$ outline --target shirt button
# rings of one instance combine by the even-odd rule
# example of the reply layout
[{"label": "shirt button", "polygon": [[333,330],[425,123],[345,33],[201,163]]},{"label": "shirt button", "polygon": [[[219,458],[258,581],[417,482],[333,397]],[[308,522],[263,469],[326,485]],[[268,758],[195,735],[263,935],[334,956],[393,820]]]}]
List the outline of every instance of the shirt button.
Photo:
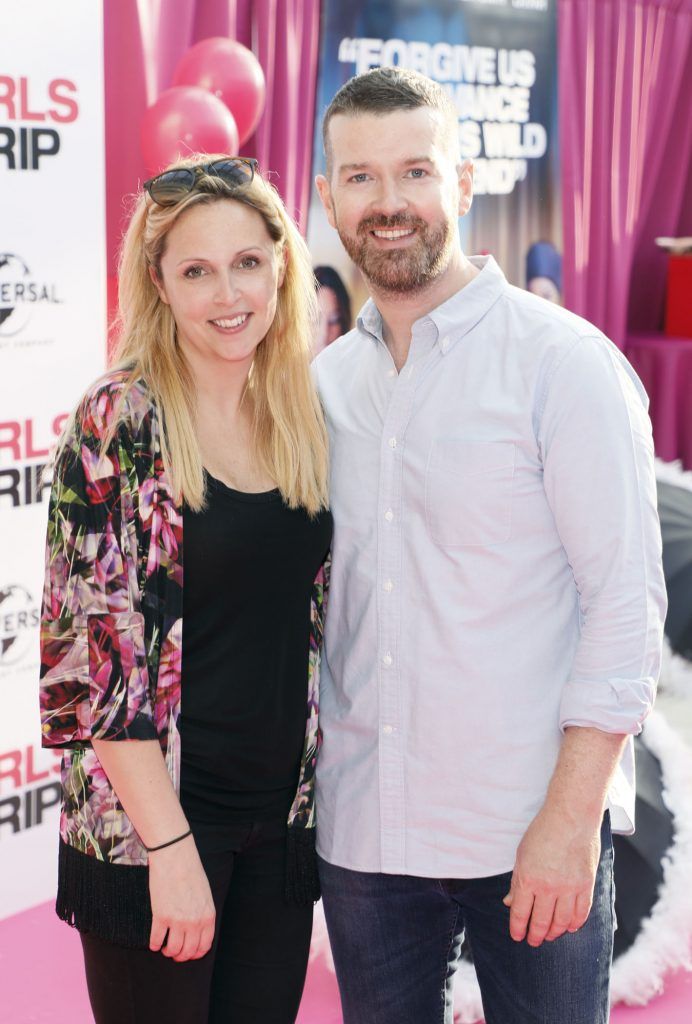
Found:
[{"label": "shirt button", "polygon": [[440,343],[441,348],[443,352],[446,352],[449,346],[449,339],[447,338],[443,338]]},{"label": "shirt button", "polygon": [[393,733],[393,727],[390,725],[384,725],[383,728],[383,733],[387,735],[389,735]]},{"label": "shirt button", "polygon": [[388,442],[390,448],[394,449],[397,445],[397,441],[396,437],[391,437]]},{"label": "shirt button", "polygon": [[392,368],[387,371],[387,377],[391,378],[395,377],[397,372],[396,369]]},{"label": "shirt button", "polygon": [[394,516],[393,509],[389,508],[384,512],[384,517],[387,522],[391,522],[393,520]]},{"label": "shirt button", "polygon": [[386,580],[383,585],[383,588],[385,592],[391,592],[393,588],[393,582],[390,580]]},{"label": "shirt button", "polygon": [[392,665],[393,659],[390,652],[386,652],[382,659],[383,664],[388,667]]}]

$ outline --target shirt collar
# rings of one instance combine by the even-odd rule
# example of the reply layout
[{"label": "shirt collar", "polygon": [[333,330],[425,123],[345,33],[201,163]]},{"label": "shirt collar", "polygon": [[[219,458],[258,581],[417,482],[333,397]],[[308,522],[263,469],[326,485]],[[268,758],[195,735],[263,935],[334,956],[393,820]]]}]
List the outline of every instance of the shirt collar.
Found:
[{"label": "shirt collar", "polygon": [[[437,340],[443,354],[448,353],[459,339],[471,330],[485,315],[507,287],[507,283],[503,273],[492,256],[471,257],[470,261],[480,272],[474,279],[439,306],[413,324],[413,335],[434,328],[437,333]],[[372,299],[368,299],[358,314],[357,329],[378,341],[383,341],[383,327],[381,314]]]}]

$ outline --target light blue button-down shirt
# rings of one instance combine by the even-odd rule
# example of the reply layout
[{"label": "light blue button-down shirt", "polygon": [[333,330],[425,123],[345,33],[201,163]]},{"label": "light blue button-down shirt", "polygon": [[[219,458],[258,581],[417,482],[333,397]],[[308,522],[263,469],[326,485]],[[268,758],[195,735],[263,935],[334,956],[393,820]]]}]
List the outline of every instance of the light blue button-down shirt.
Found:
[{"label": "light blue button-down shirt", "polygon": [[[331,501],[335,527],[320,706],[323,741],[317,768],[318,849],[323,859],[350,869],[435,877],[481,877],[511,870],[520,838],[544,800],[566,725],[591,726],[608,732],[637,734],[654,698],[666,602],[647,399],[638,378],[617,348],[586,321],[508,284],[492,258],[474,260],[482,271],[463,290],[414,324],[409,356],[399,374],[383,340],[381,318],[373,302],[366,303],[355,329],[321,353],[313,365],[328,424],[331,452]],[[634,811],[634,764],[630,738],[608,797],[615,830],[631,831]]]}]

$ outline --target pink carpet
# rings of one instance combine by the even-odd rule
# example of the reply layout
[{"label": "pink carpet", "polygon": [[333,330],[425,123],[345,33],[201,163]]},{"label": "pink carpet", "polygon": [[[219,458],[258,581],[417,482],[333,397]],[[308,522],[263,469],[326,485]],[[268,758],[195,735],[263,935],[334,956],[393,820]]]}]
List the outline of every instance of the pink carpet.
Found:
[{"label": "pink carpet", "polygon": [[[0,1024],[75,1024],[93,1024],[82,974],[81,952],[77,935],[56,919],[51,903],[43,905],[0,922]],[[692,1017],[692,974],[678,974],[668,979],[664,994],[644,1008],[616,1007],[611,1016],[611,1024],[688,1024]],[[336,981],[319,957],[310,967],[297,1024],[342,1024]],[[69,993],[70,1005],[69,1013],[60,1009],[60,992]]]}]

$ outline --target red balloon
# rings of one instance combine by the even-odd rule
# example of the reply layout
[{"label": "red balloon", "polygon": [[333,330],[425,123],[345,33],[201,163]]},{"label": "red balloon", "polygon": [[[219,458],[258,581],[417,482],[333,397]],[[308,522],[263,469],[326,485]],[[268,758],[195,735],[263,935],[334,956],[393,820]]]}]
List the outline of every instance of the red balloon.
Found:
[{"label": "red balloon", "polygon": [[237,154],[239,146],[238,131],[234,117],[222,101],[204,89],[192,86],[178,86],[164,91],[152,106],[146,110],[141,123],[141,146],[145,164],[150,174],[155,174],[178,159],[197,152]]},{"label": "red balloon", "polygon": [[223,37],[212,37],[203,40],[188,50],[177,66],[173,81],[175,85],[193,85],[204,88],[222,100],[232,113],[236,121],[241,145],[254,133],[263,111],[266,93],[266,84],[261,66],[253,53],[239,42]]}]

